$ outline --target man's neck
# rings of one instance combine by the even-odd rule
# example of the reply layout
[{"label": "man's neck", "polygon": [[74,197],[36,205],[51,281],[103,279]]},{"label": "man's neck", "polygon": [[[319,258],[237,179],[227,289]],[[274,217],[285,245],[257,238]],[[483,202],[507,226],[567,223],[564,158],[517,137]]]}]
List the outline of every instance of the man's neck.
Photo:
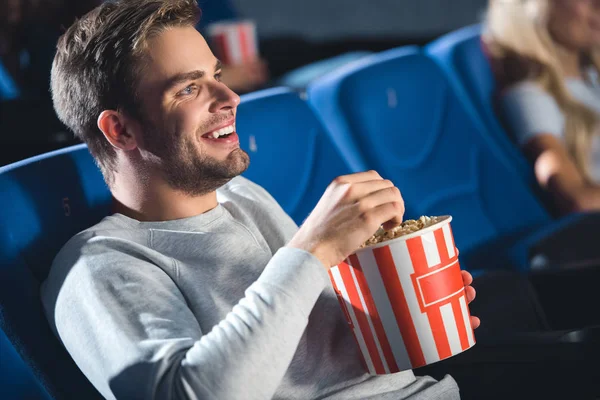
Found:
[{"label": "man's neck", "polygon": [[[198,196],[192,196],[173,189],[165,182],[157,179],[153,180],[149,179],[144,183],[140,181],[124,180],[117,176],[111,190],[115,201],[114,212],[119,213],[139,221],[167,221],[197,216],[213,209],[218,206],[216,191]],[[153,185],[147,184],[151,180]]]}]

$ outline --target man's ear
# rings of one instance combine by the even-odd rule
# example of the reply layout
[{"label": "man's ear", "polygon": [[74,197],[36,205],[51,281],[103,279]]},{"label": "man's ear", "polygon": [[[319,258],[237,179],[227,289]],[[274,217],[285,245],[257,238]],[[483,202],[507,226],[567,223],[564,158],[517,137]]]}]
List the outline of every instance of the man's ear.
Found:
[{"label": "man's ear", "polygon": [[97,125],[111,145],[116,148],[127,151],[134,150],[138,145],[134,134],[127,129],[132,127],[128,120],[123,114],[113,110],[104,110],[98,118]]}]

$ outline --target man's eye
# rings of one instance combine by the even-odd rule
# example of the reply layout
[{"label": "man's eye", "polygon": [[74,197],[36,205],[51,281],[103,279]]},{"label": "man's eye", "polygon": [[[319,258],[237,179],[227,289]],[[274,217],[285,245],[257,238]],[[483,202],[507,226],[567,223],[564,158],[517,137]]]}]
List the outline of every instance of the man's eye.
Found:
[{"label": "man's eye", "polygon": [[214,77],[215,77],[215,79],[219,82],[221,82],[222,77],[222,73],[221,72],[217,72],[219,73],[216,73]]},{"label": "man's eye", "polygon": [[196,88],[196,85],[190,85],[188,86],[176,94],[179,96],[184,96],[193,94]]}]

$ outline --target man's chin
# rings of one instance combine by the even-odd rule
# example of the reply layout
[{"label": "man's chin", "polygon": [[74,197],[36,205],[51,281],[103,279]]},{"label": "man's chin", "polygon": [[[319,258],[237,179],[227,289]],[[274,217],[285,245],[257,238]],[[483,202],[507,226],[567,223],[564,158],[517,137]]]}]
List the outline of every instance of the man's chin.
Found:
[{"label": "man's chin", "polygon": [[239,175],[243,173],[248,169],[250,161],[249,155],[245,151],[239,148],[231,152],[228,157],[228,161],[232,163],[232,173],[236,173],[232,178]]},{"label": "man's chin", "polygon": [[225,157],[221,159],[216,158],[201,160],[197,158],[189,162],[184,161],[185,157],[174,157],[171,161],[167,163],[168,167],[164,170],[167,181],[172,188],[194,196],[202,195],[215,190],[246,171],[249,165],[249,156],[243,149],[238,148],[233,150]]}]

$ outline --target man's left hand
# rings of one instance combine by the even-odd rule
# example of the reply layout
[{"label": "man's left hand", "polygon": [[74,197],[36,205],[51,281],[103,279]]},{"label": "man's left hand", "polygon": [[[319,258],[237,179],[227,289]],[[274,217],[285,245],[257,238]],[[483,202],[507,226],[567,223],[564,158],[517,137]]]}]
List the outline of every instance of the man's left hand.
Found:
[{"label": "man's left hand", "polygon": [[[461,272],[466,295],[467,303],[471,303],[475,299],[476,295],[476,291],[471,285],[473,282],[473,277],[469,272],[462,270]],[[473,329],[479,328],[480,324],[480,319],[474,315],[470,317]]]}]

